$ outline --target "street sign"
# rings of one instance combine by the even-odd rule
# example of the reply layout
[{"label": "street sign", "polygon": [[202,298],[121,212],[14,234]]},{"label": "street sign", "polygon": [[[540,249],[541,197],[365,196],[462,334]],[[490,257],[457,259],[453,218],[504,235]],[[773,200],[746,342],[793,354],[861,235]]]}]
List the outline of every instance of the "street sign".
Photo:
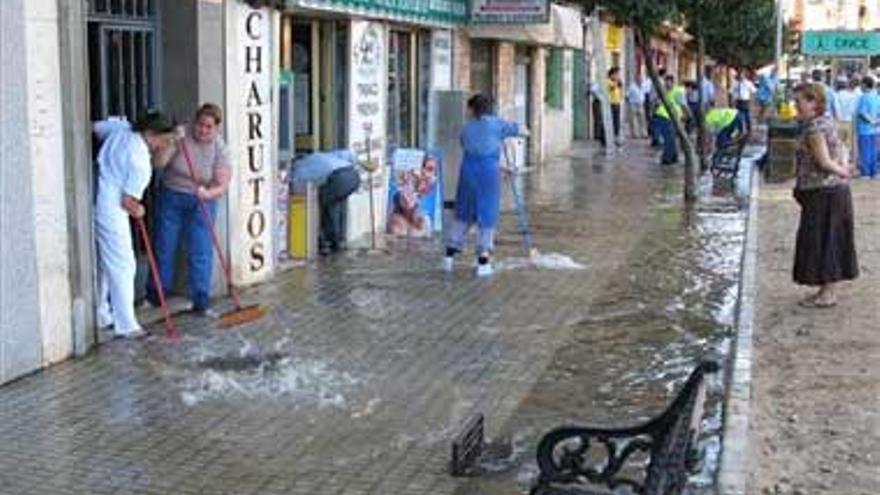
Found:
[{"label": "street sign", "polygon": [[880,55],[880,32],[850,31],[805,31],[802,40],[802,54],[812,56],[863,56]]}]

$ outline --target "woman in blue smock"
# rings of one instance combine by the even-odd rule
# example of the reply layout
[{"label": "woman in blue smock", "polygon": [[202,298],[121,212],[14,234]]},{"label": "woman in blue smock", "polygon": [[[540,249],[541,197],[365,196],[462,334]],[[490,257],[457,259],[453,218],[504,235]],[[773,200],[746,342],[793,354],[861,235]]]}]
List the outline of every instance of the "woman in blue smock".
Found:
[{"label": "woman in blue smock", "polygon": [[483,276],[492,274],[490,257],[494,249],[494,237],[499,218],[501,183],[501,172],[499,161],[505,138],[519,135],[518,124],[497,118],[491,114],[493,102],[489,96],[479,94],[468,99],[468,107],[473,117],[463,128],[460,138],[463,154],[457,190],[455,218],[451,230],[443,266],[445,270],[451,271],[454,263],[454,256],[462,251],[470,227],[476,223],[479,232],[477,246],[478,265],[476,274]]}]

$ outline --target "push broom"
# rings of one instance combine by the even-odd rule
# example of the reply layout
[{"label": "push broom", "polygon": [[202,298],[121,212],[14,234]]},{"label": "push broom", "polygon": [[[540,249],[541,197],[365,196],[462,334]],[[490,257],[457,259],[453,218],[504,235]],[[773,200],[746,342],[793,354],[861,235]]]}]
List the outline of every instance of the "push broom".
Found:
[{"label": "push broom", "polygon": [[157,265],[151,244],[150,237],[147,231],[143,217],[138,217],[136,221],[138,228],[145,247],[151,273],[158,297],[166,328],[166,337],[172,339],[178,338],[177,330],[171,318],[171,313],[166,300]]},{"label": "push broom", "polygon": [[515,184],[513,176],[514,170],[508,153],[508,149],[506,143],[502,143],[502,147],[505,160],[507,167],[510,171],[508,180],[514,201],[514,204],[520,231],[523,237],[523,244],[527,255],[532,262],[540,254],[533,244],[533,238],[531,230],[528,224],[528,221],[523,200]]},{"label": "push broom", "polygon": [[[267,308],[263,305],[256,304],[247,306],[242,305],[238,292],[233,283],[231,273],[231,269],[221,247],[218,235],[211,216],[204,201],[198,197],[196,190],[194,192],[205,222],[210,228],[213,244],[221,265],[226,280],[229,293],[235,308],[219,316],[219,326],[225,328],[251,322],[261,318],[267,313]],[[185,139],[180,139],[180,145],[193,183],[198,184],[191,156]]]}]

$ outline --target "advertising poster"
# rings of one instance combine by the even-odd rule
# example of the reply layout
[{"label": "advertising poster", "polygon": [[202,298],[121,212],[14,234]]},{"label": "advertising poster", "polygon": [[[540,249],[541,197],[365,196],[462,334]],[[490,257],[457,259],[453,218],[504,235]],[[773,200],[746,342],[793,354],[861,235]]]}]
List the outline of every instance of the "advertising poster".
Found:
[{"label": "advertising poster", "polygon": [[418,149],[399,149],[394,152],[391,161],[389,187],[387,232],[391,235],[411,237],[427,237],[442,230],[443,208],[442,161],[438,154],[427,153]]}]

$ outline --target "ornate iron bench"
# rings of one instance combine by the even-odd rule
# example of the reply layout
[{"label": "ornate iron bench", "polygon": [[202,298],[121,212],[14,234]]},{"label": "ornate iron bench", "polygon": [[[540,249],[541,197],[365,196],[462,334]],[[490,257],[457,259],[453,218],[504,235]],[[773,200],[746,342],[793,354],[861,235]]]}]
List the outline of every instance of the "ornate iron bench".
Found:
[{"label": "ornate iron bench", "polygon": [[738,173],[743,152],[748,139],[748,135],[743,135],[734,140],[723,147],[716,150],[712,156],[710,170],[713,175],[717,177],[735,177]]},{"label": "ornate iron bench", "polygon": [[626,428],[610,429],[574,426],[557,428],[544,435],[537,448],[537,461],[540,471],[536,485],[531,490],[531,495],[608,494],[619,488],[627,487],[634,493],[641,495],[677,495],[682,493],[688,477],[699,463],[701,457],[696,447],[706,394],[705,374],[718,372],[719,366],[715,361],[704,361],[696,367],[677,396],[664,412],[641,425]]}]

